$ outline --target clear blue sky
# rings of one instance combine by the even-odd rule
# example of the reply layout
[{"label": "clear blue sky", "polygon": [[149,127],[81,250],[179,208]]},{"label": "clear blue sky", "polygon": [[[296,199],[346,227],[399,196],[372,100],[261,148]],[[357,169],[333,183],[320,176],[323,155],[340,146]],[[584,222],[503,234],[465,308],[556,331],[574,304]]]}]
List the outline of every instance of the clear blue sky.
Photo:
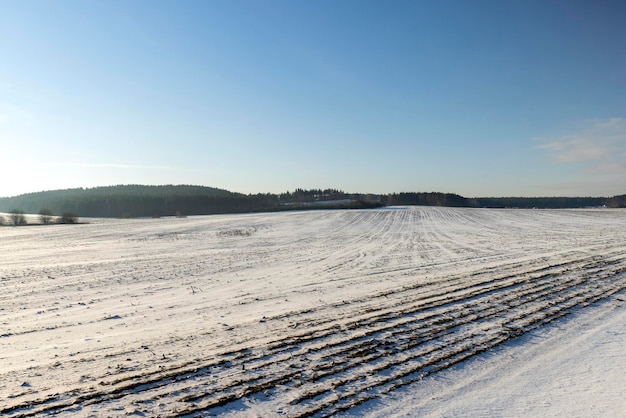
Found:
[{"label": "clear blue sky", "polygon": [[240,1],[236,0],[168,1],[30,1],[0,0],[0,197],[50,189],[120,184],[199,184],[245,193],[278,192],[302,188],[336,188],[351,192],[442,191],[471,196],[609,196],[626,193],[626,1],[465,1],[346,1]]}]

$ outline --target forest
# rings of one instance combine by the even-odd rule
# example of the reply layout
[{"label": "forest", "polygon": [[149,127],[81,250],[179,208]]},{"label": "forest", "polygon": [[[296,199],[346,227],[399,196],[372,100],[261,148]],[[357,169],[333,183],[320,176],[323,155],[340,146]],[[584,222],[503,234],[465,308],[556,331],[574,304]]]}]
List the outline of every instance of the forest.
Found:
[{"label": "forest", "polygon": [[152,186],[140,185],[119,185],[105,187],[66,189],[25,194],[12,197],[0,198],[0,212],[11,212],[16,211],[35,214],[44,209],[54,215],[70,212],[86,217],[98,217],[121,218],[179,216],[233,213],[263,212],[300,209],[333,208],[364,208],[381,206],[380,202],[356,195],[347,194],[338,190],[330,189],[323,190],[314,189],[308,190],[298,189],[280,194],[243,194],[205,186],[179,185]]},{"label": "forest", "polygon": [[278,211],[302,209],[348,209],[406,205],[462,207],[519,208],[542,208],[556,209],[560,208],[609,207],[613,208],[626,207],[626,195],[610,197],[502,197],[468,198],[452,193],[428,192],[407,192],[388,194],[371,194],[349,193],[335,189],[299,189],[278,194],[243,194],[206,186],[182,185],[149,186],[143,185],[118,185],[103,187],[66,189],[25,194],[17,196],[0,198],[0,212],[18,211],[35,214],[43,211],[57,215],[70,212],[85,217],[98,217],[121,218],[177,216]]}]

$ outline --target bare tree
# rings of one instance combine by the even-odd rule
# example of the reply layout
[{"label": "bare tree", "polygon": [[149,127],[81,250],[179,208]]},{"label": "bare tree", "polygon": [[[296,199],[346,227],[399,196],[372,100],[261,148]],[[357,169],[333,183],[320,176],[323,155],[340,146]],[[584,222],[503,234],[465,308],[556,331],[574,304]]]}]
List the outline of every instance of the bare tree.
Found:
[{"label": "bare tree", "polygon": [[59,220],[60,223],[65,224],[73,224],[78,223],[78,215],[72,212],[64,212],[61,216]]},{"label": "bare tree", "polygon": [[53,215],[52,211],[46,208],[40,210],[39,214],[39,218],[42,224],[47,224],[45,225],[52,223],[54,215]]},{"label": "bare tree", "polygon": [[10,212],[9,216],[11,224],[15,226],[24,225],[27,223],[24,214],[24,212],[20,210],[14,210]]}]

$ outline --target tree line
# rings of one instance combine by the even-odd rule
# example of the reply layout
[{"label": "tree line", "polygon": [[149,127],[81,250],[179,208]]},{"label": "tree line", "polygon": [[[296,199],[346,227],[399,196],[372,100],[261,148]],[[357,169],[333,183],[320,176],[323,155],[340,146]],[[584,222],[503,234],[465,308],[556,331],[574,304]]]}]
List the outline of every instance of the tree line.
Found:
[{"label": "tree line", "polygon": [[182,185],[153,186],[131,185],[114,186],[85,189],[79,188],[26,194],[8,198],[0,198],[0,211],[8,211],[17,208],[26,213],[37,213],[43,206],[54,213],[72,212],[84,217],[111,217],[122,218],[178,216],[292,210],[302,207],[309,209],[322,208],[364,208],[380,206],[380,202],[334,189],[298,189],[280,194],[251,194],[247,195],[210,187]]},{"label": "tree line", "polygon": [[[47,225],[55,223],[58,224],[73,224],[78,223],[78,215],[72,212],[64,212],[59,216],[55,216],[49,209],[45,208],[39,211],[38,218],[40,224]],[[9,212],[8,217],[8,221],[2,216],[0,214],[0,226],[4,226],[8,225],[17,226],[27,225],[28,223],[26,219],[25,213],[21,210],[14,209]]]},{"label": "tree line", "polygon": [[[370,208],[384,206],[409,205],[467,207],[518,208],[572,208],[605,206],[610,207],[626,207],[626,195],[608,198],[598,197],[540,197],[468,198],[452,193],[428,192],[408,192],[388,194],[361,194],[349,193],[336,189],[299,189],[278,194],[243,194],[210,187],[183,185],[150,186],[136,185],[120,185],[115,186],[58,190],[26,194],[7,198],[0,198],[0,212],[39,213],[41,224],[56,213],[55,221],[63,221],[63,214],[78,214],[82,217],[114,217],[118,218],[178,216],[290,210],[302,208],[310,209],[347,208]],[[15,224],[21,220],[11,216],[5,223]],[[45,210],[49,215],[40,212]]]}]

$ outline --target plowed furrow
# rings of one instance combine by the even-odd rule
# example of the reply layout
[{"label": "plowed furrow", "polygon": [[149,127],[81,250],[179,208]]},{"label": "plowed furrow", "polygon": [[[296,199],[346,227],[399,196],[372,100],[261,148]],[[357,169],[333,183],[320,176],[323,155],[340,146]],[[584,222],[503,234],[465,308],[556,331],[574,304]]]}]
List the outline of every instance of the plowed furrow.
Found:
[{"label": "plowed furrow", "polygon": [[[626,283],[622,283],[620,287],[609,289],[599,294],[588,294],[582,299],[573,299],[559,307],[553,307],[544,311],[538,311],[523,319],[518,317],[514,327],[520,332],[504,332],[496,336],[488,337],[472,336],[448,342],[437,350],[411,355],[397,362],[390,363],[357,376],[354,374],[342,381],[336,381],[323,392],[319,391],[308,394],[300,400],[301,405],[309,399],[317,399],[311,408],[306,408],[293,416],[303,417],[312,416],[331,416],[337,413],[351,408],[359,404],[375,398],[381,394],[389,392],[419,380],[430,374],[435,373],[483,352],[492,349],[508,340],[538,328],[556,320],[568,314],[568,310],[577,307],[582,307],[590,305],[626,289]],[[385,376],[378,380],[371,375]],[[337,390],[343,387],[342,392]],[[327,394],[325,398],[320,395]],[[345,387],[352,384],[349,388]]]},{"label": "plowed furrow", "polygon": [[[366,344],[362,342],[354,346],[355,351],[351,353],[347,351],[334,353],[335,361],[332,368],[326,367],[326,373],[312,374],[313,378],[307,379],[316,387],[291,402],[295,405],[305,405],[308,400],[315,400],[313,409],[308,410],[304,409],[299,413],[303,416],[323,411],[343,399],[347,399],[394,381],[393,387],[399,385],[408,376],[423,370],[429,373],[435,372],[493,347],[507,340],[544,325],[568,314],[570,309],[577,307],[583,307],[603,299],[626,288],[626,281],[620,271],[615,271],[622,277],[608,276],[603,286],[584,286],[588,279],[584,278],[577,282],[565,281],[566,285],[543,292],[537,292],[533,295],[529,292],[521,303],[524,309],[511,310],[506,306],[478,317],[468,316],[466,320],[452,321],[449,329],[457,328],[457,332],[442,334],[442,330],[429,330],[435,332],[431,340],[439,339],[440,344],[428,349],[409,354],[406,350],[412,350],[411,346],[405,346],[400,355],[381,349],[377,343]],[[481,324],[487,317],[496,317],[500,319],[498,326],[512,326],[513,331],[505,328],[495,335],[458,332],[458,328],[470,323]],[[373,384],[369,383],[347,390],[338,395],[337,390],[356,382],[370,382],[373,376],[382,374],[387,377]],[[383,356],[387,360],[368,368]],[[389,368],[398,368],[404,371],[389,373]],[[406,363],[417,365],[406,369]],[[420,341],[416,346],[424,346],[424,341]],[[391,353],[397,358],[388,360]],[[185,411],[189,413],[199,411],[194,409]],[[356,357],[360,357],[358,362],[351,361]],[[549,303],[557,295],[556,302]],[[354,369],[361,368],[362,373]],[[335,379],[327,379],[333,375]]]},{"label": "plowed furrow", "polygon": [[[437,290],[436,285],[407,287],[379,295],[368,301],[354,301],[352,310],[344,318],[329,318],[322,315],[324,308],[298,313],[291,320],[301,323],[300,329],[290,329],[287,336],[270,338],[288,332],[283,328],[270,329],[264,337],[268,342],[260,346],[253,344],[259,336],[243,334],[235,350],[215,354],[197,362],[180,364],[158,372],[130,375],[87,389],[77,396],[67,394],[29,401],[0,410],[0,414],[23,417],[67,411],[80,406],[111,403],[130,394],[143,399],[169,398],[178,403],[178,415],[203,414],[234,401],[268,391],[272,396],[284,398],[294,416],[320,416],[333,415],[444,369],[567,315],[574,309],[596,303],[626,288],[625,262],[616,252],[603,257],[593,256],[551,265],[518,265],[498,270],[500,274],[475,274],[468,283],[455,279],[445,283]],[[298,389],[289,396],[284,395],[290,390]]]}]

